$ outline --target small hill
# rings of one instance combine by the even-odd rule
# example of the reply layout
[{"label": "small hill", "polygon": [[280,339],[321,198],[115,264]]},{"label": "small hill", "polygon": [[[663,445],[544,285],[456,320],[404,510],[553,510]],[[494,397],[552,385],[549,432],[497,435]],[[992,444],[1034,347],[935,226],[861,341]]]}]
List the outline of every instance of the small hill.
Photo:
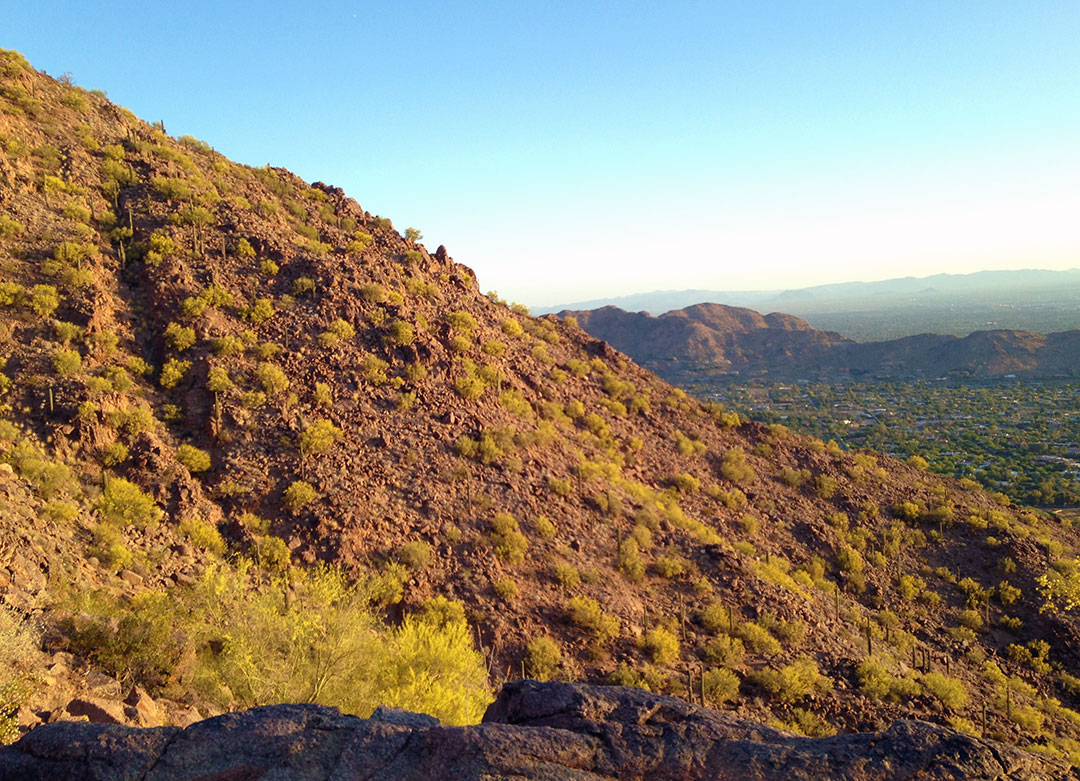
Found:
[{"label": "small hill", "polygon": [[805,319],[819,329],[838,332],[847,337],[862,342],[896,339],[928,332],[965,336],[977,330],[1000,329],[1046,333],[1070,330],[1080,326],[1077,313],[1080,300],[1080,269],[1055,271],[1029,270],[985,271],[968,274],[940,274],[924,278],[908,277],[872,282],[851,282],[785,290],[759,291],[723,291],[711,290],[658,291],[538,309],[542,312],[593,310],[613,305],[628,311],[644,311],[658,315],[704,302],[769,311],[784,311]]},{"label": "small hill", "polygon": [[818,330],[800,318],[778,312],[763,316],[752,310],[715,304],[700,304],[654,317],[645,313],[630,313],[611,306],[595,310],[561,312],[560,316],[571,316],[589,333],[606,341],[670,380],[693,368],[784,379],[850,376],[897,377],[934,377],[957,375],[983,378],[1013,374],[1032,378],[1075,376],[1077,368],[1075,357],[1080,349],[1080,330],[1046,335],[1010,330],[978,331],[963,337],[927,333],[888,341],[859,343],[832,332]]},{"label": "small hill", "polygon": [[[1073,614],[1080,581],[1076,530],[1054,518],[878,454],[851,452],[697,402],[565,318],[541,317],[480,294],[473,272],[328,184],[304,182],[284,169],[238,166],[193,137],[176,139],[96,94],[37,73],[14,51],[0,54],[0,515],[0,648],[3,739],[45,721],[77,717],[182,725],[208,714],[286,700],[340,705],[365,716],[379,703],[434,712],[453,724],[478,720],[495,687],[521,676],[630,684],[686,697],[690,679],[711,705],[808,735],[881,728],[898,718],[927,718],[969,731],[992,736],[1080,762],[1080,634]],[[791,319],[705,309],[671,318],[675,328],[726,345],[724,334],[798,337],[810,348],[837,340]]]}]

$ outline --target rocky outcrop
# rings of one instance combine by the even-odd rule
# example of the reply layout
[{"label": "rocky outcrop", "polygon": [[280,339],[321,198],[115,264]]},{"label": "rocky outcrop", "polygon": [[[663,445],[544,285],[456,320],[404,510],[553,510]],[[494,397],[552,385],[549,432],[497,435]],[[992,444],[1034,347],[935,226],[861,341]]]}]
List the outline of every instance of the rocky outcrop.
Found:
[{"label": "rocky outcrop", "polygon": [[628,688],[520,681],[505,686],[479,726],[445,728],[429,717],[384,708],[364,720],[321,706],[277,705],[224,715],[181,728],[134,729],[116,725],[69,722],[43,725],[0,753],[0,777],[3,781],[66,778],[98,781],[188,779],[436,779],[508,778],[527,779],[819,779],[965,778],[972,779],[1067,778],[1068,767],[1056,761],[924,722],[898,721],[885,731],[823,738],[805,738],[663,696]]}]

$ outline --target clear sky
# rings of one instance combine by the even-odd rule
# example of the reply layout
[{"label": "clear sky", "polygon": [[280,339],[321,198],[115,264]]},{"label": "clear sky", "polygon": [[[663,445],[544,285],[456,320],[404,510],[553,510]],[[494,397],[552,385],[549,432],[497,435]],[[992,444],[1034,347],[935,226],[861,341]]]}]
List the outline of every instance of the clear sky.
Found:
[{"label": "clear sky", "polygon": [[430,250],[440,244],[478,273],[481,288],[535,306],[659,289],[775,289],[830,282],[997,268],[1072,268],[1080,259],[1080,2],[1028,0],[812,0],[723,2],[363,0],[324,2],[67,2],[6,0],[0,13],[0,47],[19,49],[37,68],[98,88],[148,121],[163,120],[171,135],[195,134],[240,163],[284,165],[306,179],[340,185],[368,210],[422,230]]}]

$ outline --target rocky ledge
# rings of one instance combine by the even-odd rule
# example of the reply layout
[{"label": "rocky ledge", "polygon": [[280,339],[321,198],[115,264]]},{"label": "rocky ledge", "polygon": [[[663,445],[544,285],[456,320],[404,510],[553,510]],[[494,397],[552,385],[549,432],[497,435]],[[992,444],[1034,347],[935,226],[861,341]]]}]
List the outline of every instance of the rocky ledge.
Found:
[{"label": "rocky ledge", "polygon": [[382,708],[367,720],[345,715],[335,709],[310,705],[269,706],[204,720],[186,727],[134,728],[102,723],[56,722],[36,728],[11,747],[0,749],[0,779],[81,779],[98,781],[128,779],[192,779],[242,781],[261,779],[452,779],[497,778],[532,779],[833,779],[954,778],[977,779],[1064,778],[1070,775],[1064,764],[989,740],[975,738],[923,721],[897,721],[886,731],[808,739],[664,696],[629,688],[520,681],[505,686],[479,726],[445,727],[430,717]]}]

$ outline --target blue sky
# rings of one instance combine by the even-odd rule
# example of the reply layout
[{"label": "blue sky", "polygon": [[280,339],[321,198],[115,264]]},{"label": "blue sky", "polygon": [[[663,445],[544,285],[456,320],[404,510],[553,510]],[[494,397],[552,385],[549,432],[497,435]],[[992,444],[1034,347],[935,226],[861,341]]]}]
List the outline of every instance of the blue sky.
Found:
[{"label": "blue sky", "polygon": [[98,89],[150,121],[163,120],[170,134],[195,134],[240,163],[284,165],[305,178],[340,185],[367,209],[423,231],[430,249],[444,243],[453,257],[477,270],[482,288],[536,306],[656,289],[785,288],[827,282],[996,268],[1080,267],[1080,4],[1073,2],[679,2],[382,2],[86,3],[8,0],[0,25],[0,46],[20,50],[36,67]]}]

